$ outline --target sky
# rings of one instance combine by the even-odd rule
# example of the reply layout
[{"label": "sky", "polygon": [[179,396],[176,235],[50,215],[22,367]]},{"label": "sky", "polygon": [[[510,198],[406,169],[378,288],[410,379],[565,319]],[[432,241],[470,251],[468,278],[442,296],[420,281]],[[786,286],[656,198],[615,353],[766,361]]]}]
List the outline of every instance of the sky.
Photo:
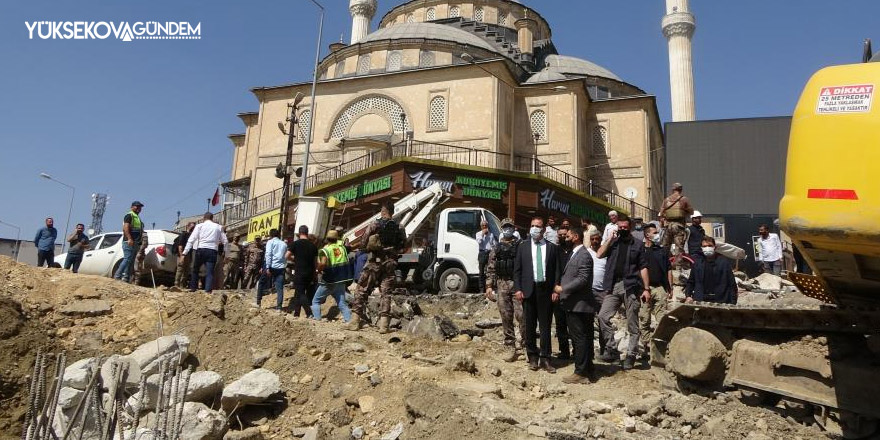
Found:
[{"label": "sky", "polygon": [[[48,215],[54,217],[60,234],[64,231],[72,190],[39,176],[41,172],[75,188],[70,226],[91,221],[91,194],[101,192],[110,196],[103,224],[106,231],[120,230],[122,217],[134,199],[145,203],[142,218],[149,227],[172,228],[179,212],[184,216],[202,213],[219,183],[230,180],[233,146],[226,136],[244,131],[237,113],[258,110],[250,88],[310,80],[317,37],[318,8],[309,0],[252,0],[247,2],[220,0],[162,0],[140,1],[96,0],[30,0],[1,2],[0,11],[0,221],[20,227],[22,237],[30,240]],[[849,0],[843,9],[823,0],[774,1],[740,0],[734,1],[690,0],[698,24],[693,46],[697,117],[701,120],[790,115],[805,82],[820,67],[860,61],[862,40],[873,37],[880,43],[876,19],[880,14],[878,0]],[[588,59],[615,72],[620,78],[656,96],[662,122],[670,120],[668,54],[659,23],[665,10],[662,0],[523,0],[550,21],[555,45],[562,54]],[[201,39],[148,41],[30,39],[26,21],[186,21],[200,24]],[[321,49],[323,58],[331,42],[349,38],[351,26],[347,0],[320,0],[327,12]],[[373,29],[384,13],[404,0],[381,0]],[[15,238],[16,229],[0,222],[0,238]]]}]

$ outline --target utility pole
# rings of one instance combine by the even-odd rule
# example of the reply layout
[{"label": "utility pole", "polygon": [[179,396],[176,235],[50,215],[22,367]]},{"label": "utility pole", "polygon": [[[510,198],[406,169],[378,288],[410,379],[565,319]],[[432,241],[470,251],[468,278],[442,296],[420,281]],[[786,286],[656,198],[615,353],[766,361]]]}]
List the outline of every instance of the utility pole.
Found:
[{"label": "utility pole", "polygon": [[[304,97],[301,93],[297,93],[292,103],[287,103],[291,113],[286,119],[289,123],[287,132],[288,140],[285,163],[280,164],[276,168],[276,177],[282,178],[282,193],[279,216],[279,231],[282,239],[284,238],[289,206],[291,179],[293,173],[291,169],[292,165],[292,156],[295,137],[295,129],[298,122],[297,118],[298,106]],[[283,124],[279,123],[279,125],[283,133]]]}]

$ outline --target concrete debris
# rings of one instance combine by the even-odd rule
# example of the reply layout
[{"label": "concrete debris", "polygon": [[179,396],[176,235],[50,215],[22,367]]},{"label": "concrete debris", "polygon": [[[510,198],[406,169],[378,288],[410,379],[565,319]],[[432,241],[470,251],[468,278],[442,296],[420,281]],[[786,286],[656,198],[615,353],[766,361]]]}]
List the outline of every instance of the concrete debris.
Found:
[{"label": "concrete debris", "polygon": [[370,374],[369,379],[371,386],[375,387],[382,383],[382,379],[380,375],[377,373],[374,373]]},{"label": "concrete debris", "polygon": [[416,316],[409,322],[404,330],[407,334],[424,337],[438,341],[450,339],[460,334],[458,327],[448,317],[441,315],[437,315],[430,318],[422,316]]},{"label": "concrete debris", "polygon": [[84,391],[69,387],[64,387],[60,390],[58,402],[58,406],[63,409],[70,409],[75,407],[79,402]]},{"label": "concrete debris", "polygon": [[139,346],[128,356],[136,361],[139,366],[143,375],[148,376],[159,372],[161,362],[173,360],[178,365],[182,365],[189,353],[190,340],[187,336],[179,335],[171,335],[162,337]]},{"label": "concrete debris", "polygon": [[365,395],[358,398],[357,402],[360,409],[363,414],[367,414],[373,411],[375,404],[375,398],[369,395]]},{"label": "concrete debris", "polygon": [[367,373],[370,369],[369,365],[367,364],[359,364],[355,365],[354,370],[357,374],[363,374]]},{"label": "concrete debris", "polygon": [[102,292],[95,286],[91,284],[86,284],[77,288],[73,293],[73,297],[80,300],[87,299],[100,299],[102,296]]},{"label": "concrete debris", "polygon": [[252,368],[261,368],[272,356],[271,350],[267,349],[260,349],[251,347],[250,349],[252,362]]},{"label": "concrete debris", "polygon": [[180,436],[180,440],[218,440],[222,439],[228,428],[225,414],[212,410],[202,403],[196,402],[186,402],[183,406],[183,412]]},{"label": "concrete debris", "polygon": [[461,371],[472,374],[477,372],[477,368],[471,353],[466,351],[456,351],[448,356],[446,362],[446,368],[450,371]]},{"label": "concrete debris", "polygon": [[185,398],[186,401],[209,403],[219,394],[222,393],[224,384],[222,376],[218,373],[211,371],[199,371],[193,373],[190,377]]},{"label": "concrete debris", "polygon": [[101,380],[105,387],[109,386],[113,379],[114,364],[119,365],[127,365],[127,372],[125,384],[125,390],[131,390],[136,389],[139,385],[141,377],[141,372],[139,364],[135,360],[128,356],[112,355],[102,364],[100,374]]},{"label": "concrete debris", "polygon": [[76,361],[65,368],[63,383],[64,386],[73,388],[79,390],[83,390],[87,387],[90,377],[90,369],[94,368],[95,358],[87,358]]},{"label": "concrete debris", "polygon": [[359,427],[354,427],[351,432],[351,434],[352,438],[356,440],[360,440],[365,436],[365,432],[363,428],[358,426]]},{"label": "concrete debris", "polygon": [[402,423],[398,423],[393,429],[381,437],[381,440],[396,440],[400,437],[404,430],[404,427]]},{"label": "concrete debris", "polygon": [[264,402],[272,395],[280,393],[281,389],[281,385],[280,378],[274,373],[268,370],[262,368],[251,371],[227,386],[223,389],[221,403],[222,407],[228,412],[237,406]]},{"label": "concrete debris", "polygon": [[65,315],[81,317],[88,316],[99,316],[111,313],[112,311],[112,307],[110,301],[91,299],[73,302],[61,308],[59,312]]}]

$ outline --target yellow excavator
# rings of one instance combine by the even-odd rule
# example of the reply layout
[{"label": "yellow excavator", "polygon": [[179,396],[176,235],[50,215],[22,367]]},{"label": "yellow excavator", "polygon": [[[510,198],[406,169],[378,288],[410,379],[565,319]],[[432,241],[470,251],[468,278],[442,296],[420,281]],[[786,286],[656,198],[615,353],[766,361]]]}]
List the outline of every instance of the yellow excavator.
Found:
[{"label": "yellow excavator", "polygon": [[658,324],[652,343],[652,364],[664,367],[662,376],[667,385],[686,391],[726,388],[737,388],[746,403],[778,406],[788,415],[810,423],[817,423],[830,432],[849,438],[864,438],[877,432],[880,415],[880,180],[880,102],[874,102],[880,82],[880,53],[871,56],[870,41],[866,41],[862,63],[827,67],[814,74],[805,87],[793,115],[788,154],[784,196],[780,204],[780,224],[808,263],[814,275],[789,273],[789,278],[805,295],[820,300],[810,304],[781,304],[764,307],[704,303],[684,304],[669,312]]}]

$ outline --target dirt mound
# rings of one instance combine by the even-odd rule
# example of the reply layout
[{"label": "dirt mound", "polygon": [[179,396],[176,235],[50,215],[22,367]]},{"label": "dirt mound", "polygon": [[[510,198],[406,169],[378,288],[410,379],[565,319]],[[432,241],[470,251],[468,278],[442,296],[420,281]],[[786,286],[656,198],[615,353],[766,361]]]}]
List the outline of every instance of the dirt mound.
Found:
[{"label": "dirt mound", "polygon": [[[359,332],[343,331],[341,321],[314,322],[254,306],[250,292],[230,292],[222,313],[217,313],[217,298],[203,294],[136,287],[105,278],[70,274],[59,270],[34,268],[0,257],[0,331],[9,334],[0,339],[0,439],[20,437],[28,384],[37,348],[53,352],[66,350],[68,363],[94,355],[126,354],[161,335],[178,334],[188,336],[190,360],[197,370],[218,372],[226,386],[258,366],[280,377],[283,405],[247,409],[229,416],[229,428],[237,431],[254,426],[266,438],[288,439],[317,433],[319,439],[380,438],[484,439],[541,437],[554,438],[710,438],[748,431],[754,418],[767,418],[767,437],[809,438],[819,435],[817,429],[789,423],[768,409],[745,407],[728,395],[712,399],[665,393],[649,368],[620,372],[617,367],[599,364],[600,381],[588,386],[566,386],[560,380],[572,370],[566,365],[555,375],[529,371],[524,362],[502,363],[501,330],[495,327],[450,341],[437,341],[398,332],[384,336],[369,328]],[[497,306],[478,296],[418,298],[424,315],[442,314],[451,318],[461,330],[474,330],[476,321],[498,319]],[[691,409],[656,411],[635,416],[628,414],[626,406],[644,399],[647,392]],[[476,371],[450,371],[445,364],[448,355],[459,352],[472,357]],[[738,419],[709,421],[735,410]],[[220,398],[208,406],[220,411]],[[265,298],[264,306],[274,305],[274,298]],[[589,408],[583,405],[588,401],[602,402]]]}]

